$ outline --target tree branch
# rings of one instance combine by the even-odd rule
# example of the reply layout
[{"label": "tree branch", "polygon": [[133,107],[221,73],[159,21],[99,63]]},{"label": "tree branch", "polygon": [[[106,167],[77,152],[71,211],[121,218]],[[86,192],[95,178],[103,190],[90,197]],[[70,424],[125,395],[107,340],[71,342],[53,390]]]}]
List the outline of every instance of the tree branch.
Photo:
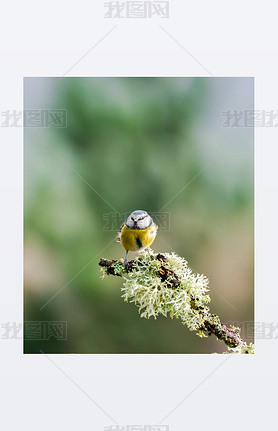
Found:
[{"label": "tree branch", "polygon": [[[240,330],[239,328],[232,327],[228,327],[221,322],[219,317],[215,314],[211,314],[208,309],[208,307],[199,305],[194,295],[190,294],[190,307],[197,312],[201,318],[200,321],[202,322],[199,327],[199,334],[196,335],[205,336],[214,334],[218,340],[222,341],[231,349],[235,349],[240,353],[253,353],[253,347],[242,340],[239,334]],[[161,253],[159,253],[154,257],[159,263],[157,274],[161,281],[166,282],[168,289],[176,289],[181,285],[181,281],[175,272],[167,267],[167,259],[165,255]],[[110,275],[121,276],[133,271],[136,266],[140,265],[140,259],[129,261],[127,271],[122,260],[109,260],[102,258],[99,262],[100,267],[105,268],[105,272]]]}]

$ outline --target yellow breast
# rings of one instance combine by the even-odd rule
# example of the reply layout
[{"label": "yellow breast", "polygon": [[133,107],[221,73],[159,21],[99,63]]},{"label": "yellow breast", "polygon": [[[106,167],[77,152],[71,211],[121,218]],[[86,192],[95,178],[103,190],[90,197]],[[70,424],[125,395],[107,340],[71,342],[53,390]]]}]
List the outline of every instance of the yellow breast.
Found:
[{"label": "yellow breast", "polygon": [[122,244],[126,251],[137,251],[146,247],[150,246],[153,242],[156,236],[157,231],[157,227],[153,222],[152,225],[145,229],[131,229],[124,225],[121,231],[120,239]]}]

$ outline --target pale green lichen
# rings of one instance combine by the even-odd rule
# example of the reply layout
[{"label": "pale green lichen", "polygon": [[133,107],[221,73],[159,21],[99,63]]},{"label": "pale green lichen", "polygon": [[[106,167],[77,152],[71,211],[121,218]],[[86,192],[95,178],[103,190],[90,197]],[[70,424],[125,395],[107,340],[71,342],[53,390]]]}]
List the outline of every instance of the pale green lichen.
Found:
[{"label": "pale green lichen", "polygon": [[107,268],[103,267],[100,267],[101,276],[99,277],[102,279],[106,278],[104,277],[108,275]]},{"label": "pale green lichen", "polygon": [[[208,279],[203,275],[193,273],[185,259],[173,253],[162,253],[167,260],[167,269],[173,271],[180,281],[179,285],[169,289],[169,283],[167,280],[163,281],[159,275],[159,271],[161,267],[161,262],[155,258],[158,256],[150,249],[146,249],[133,263],[132,271],[125,275],[123,273],[124,283],[122,289],[123,294],[122,296],[126,302],[132,302],[139,307],[140,317],[149,319],[152,316],[155,320],[159,314],[173,318],[180,318],[183,324],[186,324],[190,330],[198,330],[203,322],[202,315],[198,311],[198,307],[205,307],[210,300],[207,294],[208,290]],[[193,298],[196,309],[192,308],[191,299]]]},{"label": "pale green lichen", "polygon": [[250,345],[243,344],[245,345],[241,345],[234,347],[228,347],[228,352],[226,353],[230,353],[247,354],[254,354],[255,345],[252,343],[248,344]]},{"label": "pale green lichen", "polygon": [[228,328],[222,324],[219,317],[215,314],[211,314],[207,305],[210,300],[208,293],[208,279],[203,275],[193,273],[185,259],[173,253],[155,253],[150,249],[145,249],[135,260],[131,261],[127,272],[123,261],[108,261],[100,262],[102,276],[111,274],[122,276],[124,280],[122,291],[125,302],[133,302],[139,309],[140,317],[148,319],[152,317],[155,319],[160,315],[167,317],[179,319],[192,331],[197,331],[197,335],[202,338],[214,334],[219,340],[224,341],[228,348],[228,353],[254,354],[254,347],[252,343],[248,345],[240,339],[240,328],[234,327]]}]

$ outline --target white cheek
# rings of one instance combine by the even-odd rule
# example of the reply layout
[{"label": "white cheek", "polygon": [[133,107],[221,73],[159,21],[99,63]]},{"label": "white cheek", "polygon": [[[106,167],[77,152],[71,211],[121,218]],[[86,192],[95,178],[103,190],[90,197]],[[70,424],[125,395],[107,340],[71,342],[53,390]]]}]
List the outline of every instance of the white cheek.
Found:
[{"label": "white cheek", "polygon": [[145,220],[139,221],[139,222],[138,224],[141,229],[143,229],[147,228],[149,224],[147,220],[143,219]]}]

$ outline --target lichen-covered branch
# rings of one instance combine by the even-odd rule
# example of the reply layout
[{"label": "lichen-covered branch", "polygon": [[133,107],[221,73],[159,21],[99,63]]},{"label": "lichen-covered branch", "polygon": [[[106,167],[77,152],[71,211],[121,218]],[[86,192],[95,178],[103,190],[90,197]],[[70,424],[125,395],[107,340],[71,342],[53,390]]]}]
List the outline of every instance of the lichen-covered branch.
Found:
[{"label": "lichen-covered branch", "polygon": [[99,264],[104,275],[112,275],[124,277],[123,296],[125,301],[134,302],[139,308],[140,315],[145,318],[156,317],[160,314],[181,319],[183,324],[187,325],[190,330],[196,330],[199,337],[206,337],[213,334],[227,345],[230,352],[241,353],[255,353],[253,344],[248,345],[240,338],[240,329],[224,325],[216,314],[211,314],[207,305],[210,300],[208,294],[208,280],[205,276],[193,273],[189,267],[186,260],[172,253],[155,253],[150,249],[146,249],[137,259],[130,261],[126,271],[123,260],[114,260],[100,259]]}]

